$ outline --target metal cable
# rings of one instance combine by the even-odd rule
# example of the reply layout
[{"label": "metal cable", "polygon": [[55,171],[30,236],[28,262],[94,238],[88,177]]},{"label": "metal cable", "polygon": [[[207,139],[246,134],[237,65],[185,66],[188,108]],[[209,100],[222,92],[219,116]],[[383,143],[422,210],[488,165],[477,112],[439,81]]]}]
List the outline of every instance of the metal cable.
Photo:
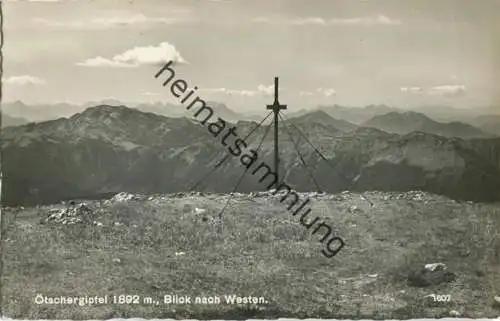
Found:
[{"label": "metal cable", "polygon": [[[248,172],[249,168],[247,166],[244,172],[235,186],[229,197],[229,198],[225,205],[219,214],[219,221],[222,217],[222,215],[225,210],[229,204],[234,193],[237,189],[238,187],[241,183],[246,173]],[[257,153],[261,148],[263,143],[271,127],[271,125],[269,125],[264,134],[261,140],[257,149]]]},{"label": "metal cable", "polygon": [[304,168],[306,169],[309,175],[313,181],[316,187],[318,192],[321,192],[321,189],[319,185],[311,171],[307,165],[300,151],[299,151],[297,143],[294,140],[285,122],[283,117],[282,117],[281,113],[277,113],[285,126],[284,127],[290,139],[291,140]]},{"label": "metal cable", "polygon": [[[224,162],[232,155],[228,153],[227,155],[216,164],[214,168],[194,184],[193,187],[191,187],[189,191],[192,192],[203,182],[215,172],[222,164]],[[271,111],[265,118],[260,121],[258,125],[251,130],[243,139],[245,141],[267,120],[272,113]],[[227,148],[225,151],[228,152]],[[202,190],[203,191],[204,187]]]}]

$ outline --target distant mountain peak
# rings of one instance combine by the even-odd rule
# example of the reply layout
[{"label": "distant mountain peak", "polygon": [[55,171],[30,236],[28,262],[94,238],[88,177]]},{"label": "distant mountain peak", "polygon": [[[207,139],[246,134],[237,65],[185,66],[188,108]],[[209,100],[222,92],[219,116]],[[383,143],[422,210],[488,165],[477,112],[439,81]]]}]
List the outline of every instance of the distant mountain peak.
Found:
[{"label": "distant mountain peak", "polygon": [[89,107],[84,110],[81,114],[82,115],[86,115],[84,116],[90,115],[109,114],[115,112],[125,112],[133,110],[123,105],[97,105],[95,106]]},{"label": "distant mountain peak", "polygon": [[336,127],[335,128],[341,131],[349,131],[354,129],[357,126],[345,120],[340,120],[335,118],[331,116],[326,112],[320,109],[316,109],[309,112],[305,114],[291,118],[296,122],[309,124],[310,123],[317,123],[326,126]]},{"label": "distant mountain peak", "polygon": [[324,119],[331,120],[335,120],[332,116],[328,115],[325,111],[317,109],[306,113],[300,116],[296,117],[296,119],[305,120],[326,120]]}]

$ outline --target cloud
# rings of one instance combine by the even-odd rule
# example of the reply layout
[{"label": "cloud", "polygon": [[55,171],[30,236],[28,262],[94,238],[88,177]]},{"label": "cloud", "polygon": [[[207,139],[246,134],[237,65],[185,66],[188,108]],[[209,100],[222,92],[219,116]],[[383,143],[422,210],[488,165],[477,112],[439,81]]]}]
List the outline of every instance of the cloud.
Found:
[{"label": "cloud", "polygon": [[[266,85],[260,85],[257,87],[257,91],[258,91],[264,95],[267,96],[274,96],[274,89],[275,91],[274,85],[264,86]],[[278,88],[278,91],[280,91],[284,88]]]},{"label": "cloud", "polygon": [[83,62],[76,63],[80,66],[91,67],[102,67],[125,68],[134,68],[143,65],[161,65],[170,60],[179,63],[188,63],[180,54],[175,47],[167,42],[163,42],[156,46],[152,46],[138,47],[128,50],[109,59],[98,56],[98,57],[88,59]]},{"label": "cloud", "polygon": [[416,94],[423,93],[423,89],[420,87],[415,86],[413,87],[401,87],[400,90],[401,92],[408,93]]},{"label": "cloud", "polygon": [[[202,91],[209,93],[214,93],[225,94],[231,96],[253,97],[260,96],[274,96],[274,85],[270,85],[268,86],[260,84],[258,85],[256,90],[241,90],[221,88],[215,88],[199,89]],[[283,91],[285,89],[280,87],[279,91]]]},{"label": "cloud", "polygon": [[330,24],[345,25],[400,25],[402,21],[392,19],[386,16],[382,15],[378,15],[377,17],[366,17],[358,18],[338,19],[334,19],[330,20]]},{"label": "cloud", "polygon": [[436,86],[429,89],[429,94],[433,95],[452,96],[456,96],[461,95],[465,93],[465,86],[463,85],[444,85],[442,86]]},{"label": "cloud", "polygon": [[[98,30],[118,27],[122,27],[143,24],[174,24],[187,21],[186,16],[166,17],[152,17],[139,13],[112,13],[114,14],[102,15],[99,17],[95,17],[89,20],[74,20],[70,21],[52,20],[41,18],[33,18],[31,21],[35,24],[49,27],[80,30]],[[174,12],[183,13],[178,11],[173,10]]]},{"label": "cloud", "polygon": [[201,91],[209,93],[214,93],[225,94],[231,96],[253,97],[258,95],[258,91],[246,90],[238,90],[222,88],[209,88],[205,89],[200,89],[200,92]]},{"label": "cloud", "polygon": [[142,95],[145,96],[158,96],[162,94],[155,92],[151,92],[145,91],[147,92],[143,92]]},{"label": "cloud", "polygon": [[322,95],[326,98],[337,95],[336,94],[336,91],[334,89],[330,88],[325,88],[327,89],[322,88],[318,88],[316,91]]},{"label": "cloud", "polygon": [[21,86],[32,85],[44,85],[46,82],[42,79],[38,77],[26,75],[21,75],[23,76],[14,76],[6,78],[1,79],[5,84]]},{"label": "cloud", "polygon": [[426,89],[417,86],[411,87],[400,87],[400,91],[404,93],[415,94],[421,94],[437,96],[459,96],[465,94],[465,85],[444,85],[438,86],[430,87]]},{"label": "cloud", "polygon": [[384,15],[379,15],[374,17],[362,17],[335,19],[326,19],[319,17],[290,18],[276,17],[278,16],[270,17],[258,17],[251,20],[255,23],[284,24],[289,25],[306,25],[329,26],[337,25],[340,26],[363,26],[386,25],[401,25],[401,20],[392,19]]},{"label": "cloud", "polygon": [[[200,91],[208,93],[212,93],[225,94],[231,96],[254,97],[260,96],[269,97],[274,97],[274,85],[262,85],[258,85],[256,90],[241,90],[222,88],[211,88],[200,89]],[[300,91],[299,94],[300,97],[308,97],[318,95],[328,98],[336,95],[336,91],[332,88],[319,88],[313,91]],[[279,88],[279,92],[286,91],[284,87]]]},{"label": "cloud", "polygon": [[308,17],[306,18],[301,18],[293,20],[290,21],[290,24],[299,25],[323,25],[325,26],[329,23],[322,18],[316,17]]}]

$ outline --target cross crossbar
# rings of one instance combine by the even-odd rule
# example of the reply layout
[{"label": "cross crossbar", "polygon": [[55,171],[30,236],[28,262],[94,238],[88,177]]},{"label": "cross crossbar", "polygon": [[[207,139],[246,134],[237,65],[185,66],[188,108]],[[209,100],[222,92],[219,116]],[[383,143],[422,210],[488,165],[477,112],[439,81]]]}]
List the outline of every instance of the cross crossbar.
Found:
[{"label": "cross crossbar", "polygon": [[287,105],[281,105],[280,106],[278,97],[279,87],[279,79],[280,78],[276,77],[274,79],[274,103],[271,105],[267,105],[267,109],[270,109],[274,111],[275,113],[280,111],[281,110],[287,109]]}]

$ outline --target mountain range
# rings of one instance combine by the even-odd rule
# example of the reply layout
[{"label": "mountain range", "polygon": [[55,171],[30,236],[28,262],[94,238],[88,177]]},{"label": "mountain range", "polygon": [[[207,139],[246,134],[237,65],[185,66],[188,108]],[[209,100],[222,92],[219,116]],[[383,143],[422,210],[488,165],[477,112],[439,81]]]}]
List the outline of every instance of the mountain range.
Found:
[{"label": "mountain range", "polygon": [[[336,105],[321,105],[315,108],[303,109],[296,111],[287,111],[288,117],[297,117],[315,110],[322,110],[334,118],[344,120],[358,125],[376,116],[394,112],[412,111],[424,114],[435,121],[444,122],[451,122],[456,121],[468,123],[474,125],[481,123],[477,118],[500,118],[500,108],[496,106],[469,108],[456,108],[448,106],[422,106],[410,108],[398,108],[385,105],[370,105],[362,107],[348,106],[341,106]],[[29,121],[42,121],[56,119],[62,117],[68,117],[87,108],[99,105],[119,106],[124,105],[147,112],[151,112],[170,117],[191,117],[182,106],[166,102],[132,103],[125,103],[115,99],[105,99],[100,101],[91,101],[78,105],[65,102],[40,104],[28,104],[18,101],[2,103],[2,111],[10,116],[23,118]],[[241,120],[252,120],[259,121],[268,112],[263,108],[252,112],[240,110],[236,111],[229,108],[223,103],[211,101],[207,101],[207,105],[211,106],[228,119]]]},{"label": "mountain range", "polygon": [[461,137],[465,138],[482,137],[490,137],[494,136],[483,131],[471,125],[456,121],[443,123],[435,121],[423,114],[411,111],[401,112],[397,112],[393,111],[382,115],[377,115],[370,119],[362,123],[362,126],[373,127],[387,132],[401,134],[407,134],[412,132],[419,131],[449,137]]},{"label": "mountain range", "polygon": [[[2,104],[2,112],[10,118],[15,118],[24,119],[24,122],[38,122],[57,119],[63,117],[70,117],[75,114],[81,112],[87,108],[100,105],[115,106],[123,106],[122,102],[112,99],[108,99],[98,102],[88,102],[81,105],[77,105],[68,103],[42,104],[29,105],[19,101]],[[154,103],[136,103],[129,107],[135,108],[142,111],[153,113],[169,117],[191,117],[191,114],[186,110],[184,106],[167,103],[158,102]],[[223,118],[229,120],[253,120],[260,119],[256,116],[248,115],[235,112],[222,103],[210,101],[207,101],[207,105],[213,108],[215,112]]]},{"label": "mountain range", "polygon": [[[228,153],[226,148],[194,118],[169,117],[122,106],[99,105],[91,107],[69,117],[5,128],[2,134],[4,188],[2,198],[8,204],[48,203],[73,198],[94,198],[119,192],[144,193],[165,193],[192,190],[219,192],[231,192],[244,171],[237,157],[230,157],[207,179],[198,184]],[[500,138],[494,137],[469,138],[449,137],[418,131],[407,133],[390,133],[380,129],[361,126],[329,116],[326,111],[316,111],[297,117],[289,117],[280,126],[280,171],[289,185],[300,191],[320,190],[329,192],[374,190],[395,191],[422,190],[464,200],[491,201],[500,200]],[[273,137],[271,128],[259,153],[259,160],[273,165]],[[266,184],[247,174],[237,189],[243,192],[266,189]],[[240,120],[233,122],[242,138],[257,125],[254,121]],[[247,142],[256,148],[260,139],[269,128],[265,125],[256,130]],[[385,126],[386,122],[374,117],[370,122]],[[304,167],[301,159],[307,163],[308,169]],[[459,126],[452,129],[468,128]]]}]

